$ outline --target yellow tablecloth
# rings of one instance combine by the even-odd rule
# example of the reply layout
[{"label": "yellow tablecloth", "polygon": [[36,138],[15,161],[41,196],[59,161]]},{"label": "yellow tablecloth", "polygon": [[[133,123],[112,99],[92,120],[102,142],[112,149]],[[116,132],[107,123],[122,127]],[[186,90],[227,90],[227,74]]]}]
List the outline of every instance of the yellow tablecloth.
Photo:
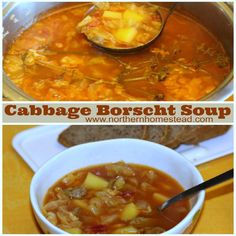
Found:
[{"label": "yellow tablecloth", "polygon": [[[12,138],[19,132],[32,127],[33,126],[4,126],[3,129],[3,233],[12,234],[26,234],[28,233],[33,234],[42,233],[39,228],[34,218],[30,204],[29,197],[29,188],[32,177],[34,173],[31,170],[14,150],[11,144],[12,142]],[[233,181],[228,181],[228,182],[207,190],[205,205],[199,221],[193,232],[194,233],[224,234],[233,233]],[[214,161],[200,165],[198,168],[205,179],[210,178],[227,170],[233,168],[233,155],[229,155]]]}]

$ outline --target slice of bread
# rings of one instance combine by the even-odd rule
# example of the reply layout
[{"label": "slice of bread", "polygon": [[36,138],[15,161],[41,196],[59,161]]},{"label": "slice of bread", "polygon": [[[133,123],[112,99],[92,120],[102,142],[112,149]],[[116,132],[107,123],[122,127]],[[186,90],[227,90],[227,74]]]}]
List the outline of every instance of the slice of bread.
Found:
[{"label": "slice of bread", "polygon": [[58,140],[63,146],[69,147],[80,144],[90,142],[102,140],[112,139],[119,138],[132,138],[143,139],[157,143],[167,146],[171,148],[175,148],[182,144],[196,144],[207,139],[215,137],[224,133],[232,126],[222,125],[209,125],[205,126],[193,125],[182,125],[178,126],[164,125],[151,125],[147,126],[135,125],[106,125],[102,126],[94,125],[73,125],[66,129],[59,135]]},{"label": "slice of bread", "polygon": [[196,125],[198,126],[191,126],[189,136],[184,139],[184,143],[189,144],[196,144],[203,141],[208,139],[214,137],[224,134],[231,126],[223,125],[210,125],[200,126]]},{"label": "slice of bread", "polygon": [[74,126],[71,126],[60,134],[58,140],[60,143],[67,147],[70,147],[79,144],[96,141],[109,139],[122,138],[132,138],[143,139],[143,136],[145,127],[143,126],[128,126],[124,125],[120,126],[112,125],[96,126],[98,125],[87,126],[81,125],[83,126],[72,125]]}]

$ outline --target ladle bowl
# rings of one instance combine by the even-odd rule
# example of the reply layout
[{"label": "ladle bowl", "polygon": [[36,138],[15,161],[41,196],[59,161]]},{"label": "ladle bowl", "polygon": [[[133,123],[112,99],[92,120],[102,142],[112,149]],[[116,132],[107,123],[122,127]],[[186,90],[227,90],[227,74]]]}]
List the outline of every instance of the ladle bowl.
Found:
[{"label": "ladle bowl", "polygon": [[[94,45],[97,48],[108,53],[119,54],[132,54],[144,49],[148,47],[156,41],[161,35],[165,27],[166,23],[168,19],[174,11],[177,5],[177,3],[174,3],[169,9],[169,10],[165,18],[164,18],[158,9],[156,9],[156,12],[159,17],[161,21],[161,25],[160,29],[154,37],[143,44],[135,47],[126,47],[120,48],[122,47],[116,48],[109,47],[102,45],[104,44],[96,43],[98,42],[92,40],[84,33],[88,41]],[[95,6],[97,5],[94,5],[90,7],[86,13],[84,18],[86,17],[95,11],[97,7]],[[146,4],[150,4],[152,3],[148,3]]]}]

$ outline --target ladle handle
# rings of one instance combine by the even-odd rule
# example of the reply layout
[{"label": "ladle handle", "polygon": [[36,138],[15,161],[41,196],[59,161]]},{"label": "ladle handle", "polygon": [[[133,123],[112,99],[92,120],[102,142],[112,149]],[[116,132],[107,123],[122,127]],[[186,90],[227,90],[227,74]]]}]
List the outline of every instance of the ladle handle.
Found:
[{"label": "ladle handle", "polygon": [[165,18],[162,28],[164,28],[165,25],[167,21],[170,16],[171,14],[172,16],[172,14],[175,9],[177,5],[177,2],[173,4],[169,9],[169,11],[166,17]]},{"label": "ladle handle", "polygon": [[215,177],[208,180],[185,191],[177,195],[163,203],[159,209],[159,210],[163,210],[173,203],[196,193],[200,191],[208,188],[223,182],[229,179],[233,178],[234,172],[233,174],[234,170],[232,169],[228,171]]}]

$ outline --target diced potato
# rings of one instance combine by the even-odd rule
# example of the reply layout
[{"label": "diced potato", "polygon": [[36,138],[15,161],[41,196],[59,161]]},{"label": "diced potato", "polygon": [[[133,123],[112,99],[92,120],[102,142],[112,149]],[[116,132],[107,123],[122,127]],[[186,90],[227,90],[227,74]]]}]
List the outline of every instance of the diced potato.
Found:
[{"label": "diced potato", "polygon": [[137,24],[143,20],[143,16],[140,14],[134,11],[130,10],[126,10],[123,14],[123,18],[125,22],[128,26],[133,26]]},{"label": "diced potato", "polygon": [[162,203],[169,199],[169,198],[162,194],[158,193],[154,193],[153,195],[154,201],[155,199],[158,203]]},{"label": "diced potato", "polygon": [[88,189],[99,190],[101,190],[108,187],[108,181],[107,181],[102,178],[97,176],[92,173],[88,173],[85,180],[83,184],[84,187]]},{"label": "diced potato", "polygon": [[121,214],[121,220],[126,221],[128,221],[133,219],[138,216],[139,212],[135,204],[134,203],[130,203],[126,205]]},{"label": "diced potato", "polygon": [[129,43],[134,39],[137,34],[137,29],[133,27],[129,27],[127,28],[121,28],[116,31],[114,35],[117,40],[127,43]]},{"label": "diced potato", "polygon": [[114,231],[113,230],[113,234],[137,234],[138,232],[138,231],[135,227],[131,226],[129,226],[125,227],[119,228]]},{"label": "diced potato", "polygon": [[80,234],[83,232],[78,228],[68,228],[63,230],[65,230],[65,231],[71,234]]},{"label": "diced potato", "polygon": [[122,13],[113,11],[104,11],[103,16],[105,18],[118,19],[122,19]]},{"label": "diced potato", "polygon": [[73,204],[77,206],[78,207],[82,208],[83,209],[88,209],[88,204],[86,200],[77,199],[73,199],[75,200],[72,200]]}]

